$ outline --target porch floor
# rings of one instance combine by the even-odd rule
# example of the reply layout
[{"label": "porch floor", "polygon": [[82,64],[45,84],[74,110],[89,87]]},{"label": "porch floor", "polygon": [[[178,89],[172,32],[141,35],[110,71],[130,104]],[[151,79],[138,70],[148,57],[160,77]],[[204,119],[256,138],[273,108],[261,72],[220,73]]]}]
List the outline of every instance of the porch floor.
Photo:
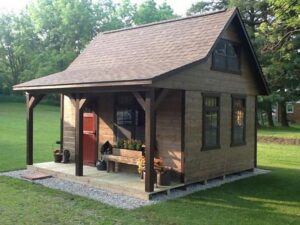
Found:
[{"label": "porch floor", "polygon": [[75,163],[62,164],[64,163],[46,162],[43,163],[37,163],[31,166],[28,166],[28,170],[45,173],[53,176],[59,178],[83,184],[96,188],[107,190],[112,192],[119,193],[144,199],[151,199],[151,196],[156,194],[162,192],[168,193],[171,189],[183,187],[185,184],[176,183],[172,183],[171,186],[163,186],[155,187],[153,192],[149,193],[145,192],[145,185],[144,180],[141,180],[138,174],[126,172],[121,172],[113,173],[115,172],[98,171],[96,167],[88,166],[83,165],[83,177],[75,176]]}]

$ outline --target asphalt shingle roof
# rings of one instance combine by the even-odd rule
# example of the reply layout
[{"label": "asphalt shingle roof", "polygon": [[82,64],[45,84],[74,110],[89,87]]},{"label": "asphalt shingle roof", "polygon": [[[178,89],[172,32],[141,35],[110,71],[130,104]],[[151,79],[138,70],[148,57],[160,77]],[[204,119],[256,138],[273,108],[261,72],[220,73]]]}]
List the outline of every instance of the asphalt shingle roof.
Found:
[{"label": "asphalt shingle roof", "polygon": [[202,59],[206,57],[230,18],[233,14],[235,10],[224,10],[218,12],[155,23],[142,26],[102,33],[98,34],[78,57],[72,62],[68,68],[64,71],[29,81],[15,86],[14,88],[58,85],[78,84],[131,81],[150,80],[175,69]]}]

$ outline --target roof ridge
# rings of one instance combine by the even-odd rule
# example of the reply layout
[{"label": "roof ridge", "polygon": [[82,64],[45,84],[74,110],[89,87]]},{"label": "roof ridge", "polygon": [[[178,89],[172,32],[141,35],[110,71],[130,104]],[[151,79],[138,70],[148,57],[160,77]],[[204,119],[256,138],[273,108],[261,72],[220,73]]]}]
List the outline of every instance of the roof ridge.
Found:
[{"label": "roof ridge", "polygon": [[210,12],[203,13],[190,16],[183,17],[172,19],[155,22],[145,24],[136,26],[129,27],[113,30],[109,31],[101,32],[103,34],[107,34],[120,32],[128,30],[130,30],[147,27],[156,25],[161,24],[169,23],[184,20],[201,17],[212,15],[228,11],[227,7],[226,9],[218,10]]}]

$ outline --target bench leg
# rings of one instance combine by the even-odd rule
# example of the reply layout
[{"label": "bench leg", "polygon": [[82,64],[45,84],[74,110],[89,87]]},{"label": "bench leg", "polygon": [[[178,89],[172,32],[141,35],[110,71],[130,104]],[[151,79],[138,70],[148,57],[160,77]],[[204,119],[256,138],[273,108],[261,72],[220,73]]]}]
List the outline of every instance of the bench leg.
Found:
[{"label": "bench leg", "polygon": [[119,163],[117,162],[113,163],[116,164],[114,166],[115,172],[119,172]]}]

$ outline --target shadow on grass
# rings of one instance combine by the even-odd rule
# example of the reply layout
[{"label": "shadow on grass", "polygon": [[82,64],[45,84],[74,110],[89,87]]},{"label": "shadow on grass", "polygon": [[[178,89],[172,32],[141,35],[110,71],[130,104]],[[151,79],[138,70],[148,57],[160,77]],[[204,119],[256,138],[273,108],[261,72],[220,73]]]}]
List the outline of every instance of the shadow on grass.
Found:
[{"label": "shadow on grass", "polygon": [[224,186],[196,193],[180,199],[178,201],[179,204],[189,204],[196,208],[200,206],[217,208],[216,207],[231,209],[258,211],[286,215],[295,215],[293,209],[290,212],[285,208],[294,208],[299,210],[296,216],[300,218],[300,181],[299,176],[300,170],[274,167],[268,167],[272,172],[268,174],[261,175],[232,183],[223,185]]}]

